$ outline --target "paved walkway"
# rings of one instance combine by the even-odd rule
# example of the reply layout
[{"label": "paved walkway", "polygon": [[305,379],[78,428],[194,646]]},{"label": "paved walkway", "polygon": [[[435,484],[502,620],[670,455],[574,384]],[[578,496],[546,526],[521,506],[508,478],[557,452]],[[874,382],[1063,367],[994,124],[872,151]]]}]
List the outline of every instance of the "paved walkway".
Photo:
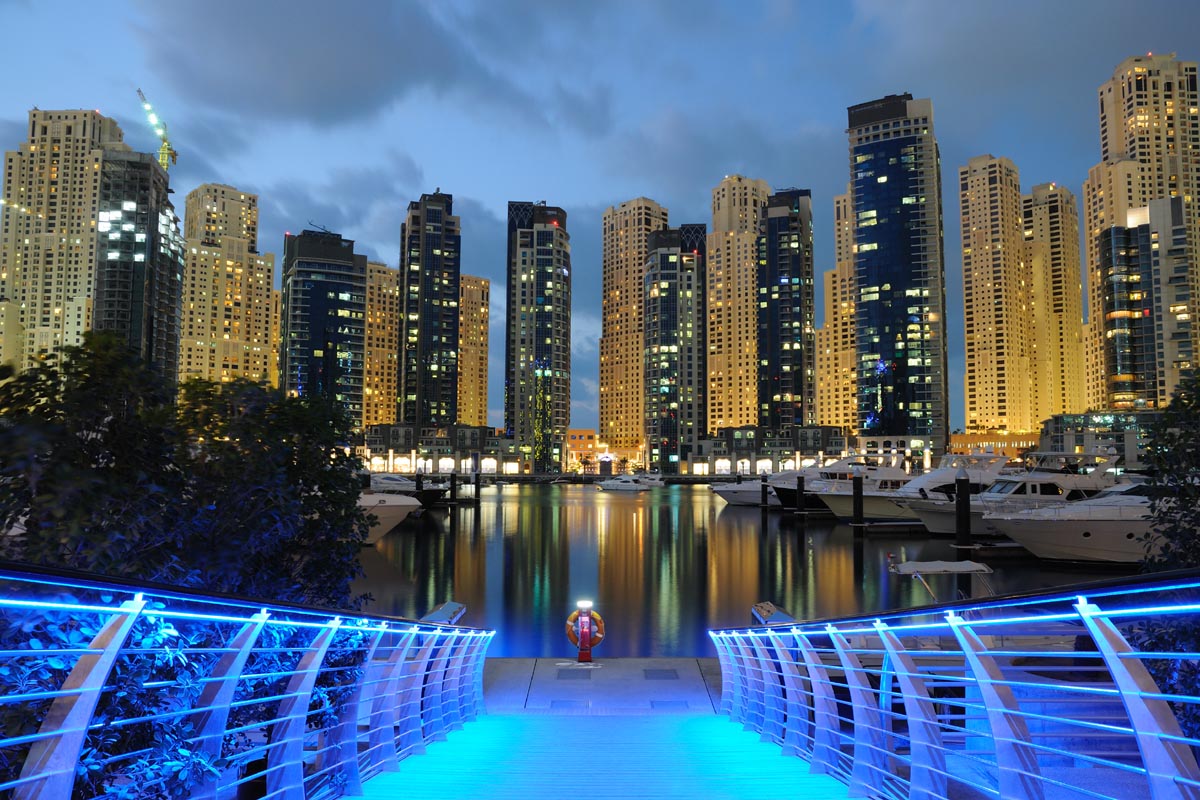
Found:
[{"label": "paved walkway", "polygon": [[401,761],[399,771],[372,778],[364,787],[366,798],[418,798],[422,800],[495,799],[537,800],[581,797],[654,799],[699,798],[750,800],[801,797],[811,800],[844,799],[847,788],[829,776],[809,774],[808,765],[714,711],[721,687],[716,659],[600,659],[590,667],[552,659],[490,659],[485,670],[485,701],[489,712],[427,748],[427,753]]}]

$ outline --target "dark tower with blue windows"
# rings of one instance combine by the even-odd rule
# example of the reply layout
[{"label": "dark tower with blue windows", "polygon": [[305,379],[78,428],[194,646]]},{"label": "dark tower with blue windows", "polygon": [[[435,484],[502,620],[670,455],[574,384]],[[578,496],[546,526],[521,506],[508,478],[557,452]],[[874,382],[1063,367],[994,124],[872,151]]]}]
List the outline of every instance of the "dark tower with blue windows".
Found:
[{"label": "dark tower with blue windows", "polygon": [[855,236],[854,261],[857,286],[856,307],[856,338],[859,438],[868,437],[882,448],[912,449],[914,456],[942,454],[949,438],[940,156],[934,135],[932,101],[905,95],[894,95],[848,108],[849,148]]}]

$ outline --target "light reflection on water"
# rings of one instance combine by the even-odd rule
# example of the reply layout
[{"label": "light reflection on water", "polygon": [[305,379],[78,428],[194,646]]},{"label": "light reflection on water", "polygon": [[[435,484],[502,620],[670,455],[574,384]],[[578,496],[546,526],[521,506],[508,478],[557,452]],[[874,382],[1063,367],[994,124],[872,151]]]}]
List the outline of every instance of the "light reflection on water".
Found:
[{"label": "light reflection on water", "polygon": [[[462,624],[497,629],[489,656],[566,657],[573,655],[564,633],[564,621],[579,599],[593,599],[607,626],[607,639],[596,652],[601,656],[713,656],[706,630],[751,623],[750,606],[767,599],[799,618],[820,618],[928,604],[931,600],[920,583],[887,572],[888,553],[898,561],[955,558],[949,541],[902,533],[871,533],[864,537],[857,571],[852,529],[774,512],[764,518],[758,508],[728,507],[704,486],[672,486],[639,493],[611,493],[580,485],[512,485],[482,490],[479,506],[427,512],[406,522],[361,554],[366,577],[357,588],[374,596],[371,612],[418,618],[443,601],[454,600],[468,606]],[[1105,577],[1113,573],[1047,567],[1031,559],[993,563],[992,583],[998,593],[1057,586]],[[929,579],[942,600],[953,596],[953,579],[945,576]]]}]

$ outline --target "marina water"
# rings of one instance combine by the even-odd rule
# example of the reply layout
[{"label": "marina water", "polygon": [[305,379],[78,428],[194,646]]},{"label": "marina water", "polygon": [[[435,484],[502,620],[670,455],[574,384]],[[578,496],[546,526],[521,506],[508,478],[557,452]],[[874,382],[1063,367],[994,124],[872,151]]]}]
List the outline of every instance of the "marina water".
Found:
[{"label": "marina water", "polygon": [[[366,576],[356,587],[374,596],[366,611],[413,618],[450,599],[468,606],[462,623],[499,631],[488,655],[519,657],[573,657],[563,624],[579,599],[591,599],[607,624],[607,637],[596,653],[597,657],[714,656],[707,629],[748,624],[753,603],[769,600],[798,618],[816,619],[933,603],[924,587],[910,578],[888,573],[888,561],[955,559],[952,541],[906,530],[870,531],[856,545],[853,530],[830,519],[803,519],[792,514],[726,505],[705,486],[666,486],[639,493],[605,493],[592,486],[524,484],[482,488],[478,506],[428,510],[398,526],[373,547],[364,548],[361,557]],[[991,561],[991,584],[999,594],[1064,585],[1112,576],[1112,571],[1052,564],[1026,556]],[[938,576],[928,580],[941,601],[954,599],[954,577]],[[976,582],[976,596],[986,591]]]}]

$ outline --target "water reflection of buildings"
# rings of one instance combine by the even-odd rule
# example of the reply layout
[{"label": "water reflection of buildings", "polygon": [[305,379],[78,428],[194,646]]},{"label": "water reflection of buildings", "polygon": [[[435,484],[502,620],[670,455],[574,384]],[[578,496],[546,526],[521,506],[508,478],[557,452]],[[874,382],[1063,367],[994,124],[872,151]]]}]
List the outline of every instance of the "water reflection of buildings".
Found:
[{"label": "water reflection of buildings", "polygon": [[[586,487],[514,486],[484,490],[479,507],[428,513],[403,525],[362,554],[367,577],[360,588],[375,595],[372,611],[406,617],[419,616],[448,599],[468,606],[463,623],[497,629],[490,656],[570,658],[572,654],[562,623],[579,598],[593,599],[607,623],[608,640],[597,652],[599,656],[712,656],[706,630],[748,624],[752,603],[768,599],[799,618],[816,619],[927,604],[931,601],[919,583],[887,573],[888,553],[898,561],[953,558],[949,542],[907,535],[868,534],[857,551],[851,530],[771,512],[764,520],[759,510],[727,507],[704,487],[673,487],[636,494],[608,494]],[[1024,565],[1004,571],[998,567],[993,581],[1001,592],[1087,579]],[[953,583],[931,581],[945,600],[953,596]]]}]

